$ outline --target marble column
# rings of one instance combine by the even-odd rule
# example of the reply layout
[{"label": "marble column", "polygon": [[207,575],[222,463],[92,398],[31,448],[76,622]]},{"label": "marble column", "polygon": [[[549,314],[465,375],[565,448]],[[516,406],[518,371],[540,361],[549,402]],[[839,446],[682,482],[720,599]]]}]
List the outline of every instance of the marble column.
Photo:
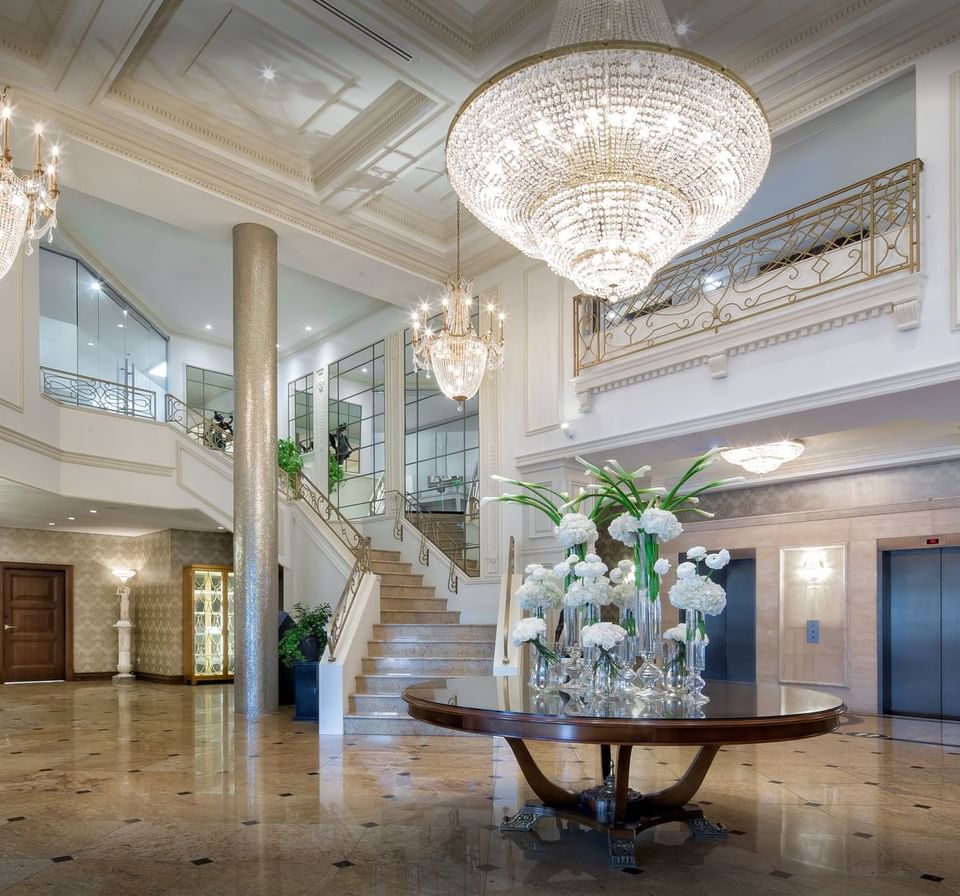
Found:
[{"label": "marble column", "polygon": [[277,233],[260,224],[244,223],[233,228],[233,290],[235,406],[234,475],[234,558],[235,580],[234,611],[236,648],[235,709],[238,714],[252,717],[278,710],[278,640],[277,417]]}]

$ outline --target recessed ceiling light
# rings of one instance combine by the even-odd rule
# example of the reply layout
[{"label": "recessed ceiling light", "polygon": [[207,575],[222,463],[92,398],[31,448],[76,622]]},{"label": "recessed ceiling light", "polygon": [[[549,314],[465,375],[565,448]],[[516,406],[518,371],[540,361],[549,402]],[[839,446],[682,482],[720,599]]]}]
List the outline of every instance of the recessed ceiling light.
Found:
[{"label": "recessed ceiling light", "polygon": [[119,328],[125,328],[125,325],[121,323],[118,323],[117,326]]},{"label": "recessed ceiling light", "polygon": [[312,330],[312,326],[308,325],[304,328],[307,332],[311,332]]},{"label": "recessed ceiling light", "polygon": [[276,348],[279,349],[280,347],[280,342],[276,343]]},{"label": "recessed ceiling light", "polygon": [[689,29],[689,25],[683,21],[679,21],[675,26],[675,31],[677,35],[682,36],[688,33]]},{"label": "recessed ceiling light", "polygon": [[224,526],[217,526],[218,530],[223,530],[224,528]]},{"label": "recessed ceiling light", "polygon": [[271,66],[265,66],[261,71],[261,75],[265,80],[269,81],[273,81],[276,77],[276,73],[275,69]]},{"label": "recessed ceiling light", "polygon": [[48,526],[54,526],[57,524],[54,522],[48,522]]},{"label": "recessed ceiling light", "polygon": [[95,509],[90,509],[88,513],[95,514],[99,512]]},{"label": "recessed ceiling light", "polygon": [[93,342],[89,342],[86,344],[90,347],[96,346],[95,345],[95,343]]},{"label": "recessed ceiling light", "polygon": [[368,368],[367,367],[363,367],[362,370],[362,372],[366,373],[368,372]]},{"label": "recessed ceiling light", "polygon": [[209,324],[205,324],[205,329],[208,330],[212,330],[213,326],[214,325],[207,323]]},{"label": "recessed ceiling light", "polygon": [[70,516],[66,519],[68,519],[68,521],[75,521],[76,518],[74,516]]},{"label": "recessed ceiling light", "polygon": [[102,287],[102,283],[99,281],[93,281],[90,287],[92,290],[99,291]]}]

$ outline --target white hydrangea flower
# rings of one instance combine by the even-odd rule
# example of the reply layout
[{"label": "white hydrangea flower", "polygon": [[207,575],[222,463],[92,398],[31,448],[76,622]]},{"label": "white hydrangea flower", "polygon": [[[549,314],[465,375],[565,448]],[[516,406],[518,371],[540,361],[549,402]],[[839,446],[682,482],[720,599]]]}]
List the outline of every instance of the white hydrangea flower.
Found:
[{"label": "white hydrangea flower", "polygon": [[609,535],[616,540],[628,546],[632,546],[636,545],[639,537],[638,533],[641,528],[641,522],[639,518],[628,512],[624,512],[617,517],[609,524],[608,531]]},{"label": "white hydrangea flower", "polygon": [[659,508],[646,508],[640,518],[640,525],[646,533],[658,536],[661,542],[667,542],[683,533],[682,526],[673,513]]},{"label": "white hydrangea flower", "polygon": [[693,575],[679,579],[670,589],[669,594],[670,603],[678,609],[695,610],[702,612],[708,615],[717,615],[725,609],[726,603],[726,593],[722,587],[705,576]]},{"label": "white hydrangea flower", "polygon": [[682,623],[665,630],[662,634],[662,638],[665,640],[685,643],[686,639],[686,625]]},{"label": "white hydrangea flower", "polygon": [[676,572],[677,578],[681,580],[688,579],[697,575],[696,566],[690,562],[682,562],[677,567]]},{"label": "white hydrangea flower", "polygon": [[581,646],[586,647],[599,647],[608,651],[623,641],[627,634],[625,629],[615,623],[601,622],[592,625],[584,626],[581,632]]},{"label": "white hydrangea flower", "polygon": [[659,558],[655,563],[653,568],[655,573],[660,576],[662,576],[668,573],[671,567],[670,561],[666,558]]},{"label": "white hydrangea flower", "polygon": [[541,637],[546,635],[546,621],[537,617],[528,617],[520,620],[515,624],[511,634],[513,644],[519,646],[526,643],[535,641]]},{"label": "white hydrangea flower", "polygon": [[611,583],[606,576],[581,579],[571,583],[564,597],[564,605],[570,607],[579,607],[590,602],[599,607],[610,605],[613,596]]},{"label": "white hydrangea flower", "polygon": [[696,546],[689,549],[686,553],[686,557],[688,560],[695,561],[704,559],[707,555],[707,551],[705,547],[701,546]]},{"label": "white hydrangea flower", "polygon": [[534,564],[527,568],[531,571],[524,583],[518,588],[514,595],[520,607],[525,610],[550,609],[561,606],[563,596],[563,581],[561,577],[545,569],[538,564]]},{"label": "white hydrangea flower", "polygon": [[578,563],[574,567],[574,573],[577,577],[582,578],[598,577],[607,573],[608,569],[607,565],[596,555],[587,555],[587,559]]},{"label": "white hydrangea flower", "polygon": [[568,549],[578,545],[591,543],[596,540],[598,533],[595,523],[582,513],[568,513],[563,516],[559,525],[555,527],[555,534],[561,546]]},{"label": "white hydrangea flower", "polygon": [[611,593],[611,603],[622,610],[630,608],[633,604],[635,598],[636,592],[635,582],[629,576],[624,578],[621,582],[613,587]]}]

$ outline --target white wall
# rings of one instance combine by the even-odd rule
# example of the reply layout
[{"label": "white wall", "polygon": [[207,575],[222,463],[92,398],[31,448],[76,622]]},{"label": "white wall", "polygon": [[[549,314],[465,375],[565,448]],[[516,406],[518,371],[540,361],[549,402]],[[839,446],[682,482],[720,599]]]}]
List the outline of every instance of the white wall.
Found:
[{"label": "white wall", "polygon": [[186,366],[193,366],[233,375],[233,352],[231,347],[180,335],[172,335],[169,340],[168,353],[168,374],[167,391],[183,401],[186,395]]}]

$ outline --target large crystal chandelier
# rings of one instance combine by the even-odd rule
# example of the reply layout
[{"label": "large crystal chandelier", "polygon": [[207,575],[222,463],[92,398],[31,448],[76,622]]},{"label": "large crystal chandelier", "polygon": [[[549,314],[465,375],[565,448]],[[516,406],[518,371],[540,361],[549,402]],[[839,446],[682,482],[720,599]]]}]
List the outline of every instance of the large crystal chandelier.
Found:
[{"label": "large crystal chandelier", "polygon": [[739,448],[732,448],[721,451],[721,456],[730,463],[741,467],[749,472],[764,475],[774,471],[784,464],[798,458],[804,451],[804,444],[797,440],[785,440],[777,442]]},{"label": "large crystal chandelier", "polygon": [[57,180],[57,164],[58,150],[56,146],[51,147],[51,159],[45,166],[42,157],[44,145],[41,127],[36,128],[35,168],[31,173],[21,176],[14,169],[9,143],[9,129],[12,112],[9,96],[9,87],[4,87],[0,97],[0,127],[2,131],[2,154],[0,158],[0,278],[6,275],[15,260],[22,243],[26,242],[26,254],[32,254],[34,241],[53,231],[57,225],[56,208],[59,191]]},{"label": "large crystal chandelier", "polygon": [[[463,402],[473,397],[478,391],[486,370],[499,369],[503,364],[503,315],[492,305],[488,305],[489,325],[487,333],[481,336],[473,328],[472,283],[462,278],[460,271],[460,208],[457,204],[457,262],[456,275],[445,286],[441,302],[441,329],[435,332],[430,325],[430,306],[425,302],[413,315],[413,348],[414,368],[418,370],[431,370],[443,394],[456,401]],[[497,318],[497,332],[494,336],[494,318]]]},{"label": "large crystal chandelier", "polygon": [[546,52],[521,60],[494,75],[468,98],[450,126],[446,148],[447,171],[453,188],[469,211],[490,229],[529,256],[544,259],[555,272],[573,281],[586,294],[619,300],[642,291],[659,268],[684,249],[712,234],[742,208],[759,184],[770,157],[769,125],[758,99],[741,79],[713,60],[669,45],[674,35],[661,0],[560,0]]}]

